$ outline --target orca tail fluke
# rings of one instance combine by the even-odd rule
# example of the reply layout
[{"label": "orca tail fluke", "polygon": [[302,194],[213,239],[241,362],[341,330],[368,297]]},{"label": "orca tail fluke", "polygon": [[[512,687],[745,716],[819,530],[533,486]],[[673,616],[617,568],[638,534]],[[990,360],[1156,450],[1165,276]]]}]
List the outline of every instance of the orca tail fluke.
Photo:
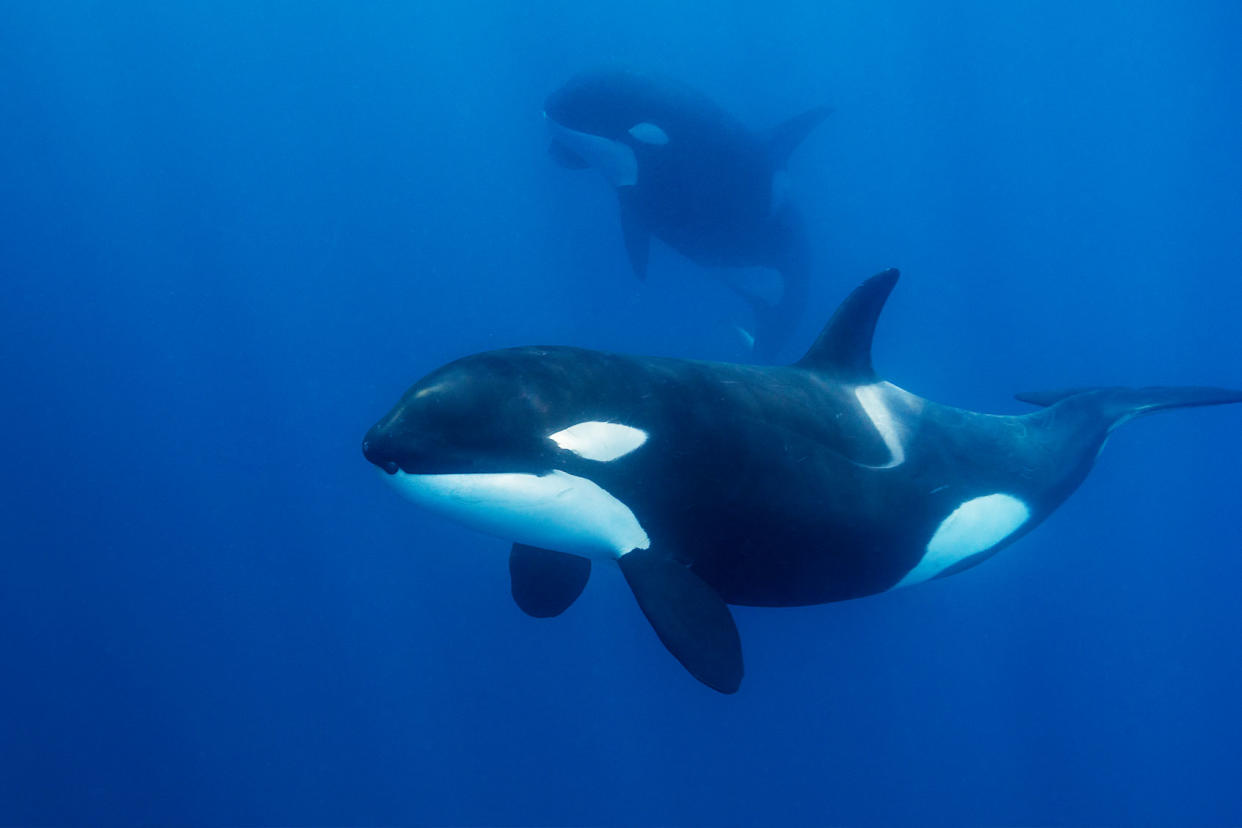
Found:
[{"label": "orca tail fluke", "polygon": [[1053,391],[1028,392],[1015,395],[1017,400],[1052,409],[1061,406],[1084,409],[1099,416],[1110,430],[1136,417],[1168,409],[1242,403],[1242,390],[1207,387],[1187,386],[1183,387],[1149,387],[1137,388],[1115,387],[1078,388]]}]

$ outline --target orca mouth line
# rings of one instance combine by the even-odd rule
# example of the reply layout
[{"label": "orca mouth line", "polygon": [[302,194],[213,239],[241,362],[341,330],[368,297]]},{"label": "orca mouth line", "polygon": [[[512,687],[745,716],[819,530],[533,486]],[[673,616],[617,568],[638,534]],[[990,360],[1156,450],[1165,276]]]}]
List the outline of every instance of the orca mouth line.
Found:
[{"label": "orca mouth line", "polygon": [[452,475],[527,474],[535,476],[544,476],[556,470],[553,466],[525,463],[516,461],[491,463],[478,460],[472,460],[425,464],[408,460],[400,461],[394,459],[368,458],[372,465],[389,476],[428,477]]},{"label": "orca mouth line", "polygon": [[375,456],[374,445],[370,439],[365,439],[362,443],[362,451],[366,459],[378,468],[390,475],[396,474],[400,469],[399,463],[392,459],[385,459]]}]

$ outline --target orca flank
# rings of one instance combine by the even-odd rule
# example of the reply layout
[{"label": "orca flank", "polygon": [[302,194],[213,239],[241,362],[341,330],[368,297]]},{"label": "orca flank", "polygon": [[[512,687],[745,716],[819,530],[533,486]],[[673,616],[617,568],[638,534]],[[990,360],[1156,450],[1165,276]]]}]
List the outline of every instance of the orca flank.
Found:
[{"label": "orca flank", "polygon": [[866,281],[845,299],[807,354],[794,365],[772,367],[621,355],[567,347],[518,348],[477,354],[449,364],[416,383],[366,435],[363,452],[404,494],[428,509],[513,542],[509,560],[513,598],[522,610],[538,618],[565,612],[581,593],[593,565],[618,566],[661,642],[693,676],[719,692],[736,692],[744,673],[741,645],[728,605],[799,606],[856,598],[947,576],[976,565],[1034,529],[1073,492],[1089,472],[1110,432],[1134,417],[1166,409],[1242,402],[1242,391],[1206,387],[1078,389],[1018,395],[1041,408],[1018,416],[980,414],[931,402],[881,379],[871,363],[871,342],[880,313],[899,277],[889,269]]}]

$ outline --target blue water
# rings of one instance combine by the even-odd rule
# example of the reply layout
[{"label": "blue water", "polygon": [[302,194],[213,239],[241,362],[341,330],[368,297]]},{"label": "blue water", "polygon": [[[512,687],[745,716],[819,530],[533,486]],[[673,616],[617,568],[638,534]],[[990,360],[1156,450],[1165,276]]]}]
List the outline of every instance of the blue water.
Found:
[{"label": "blue water", "polygon": [[619,577],[597,576],[566,616],[542,623],[520,614],[509,598],[504,544],[417,511],[390,491],[358,450],[363,433],[415,379],[449,359],[491,347],[543,343],[742,361],[744,309],[708,272],[657,246],[645,285],[630,275],[606,186],[548,161],[539,113],[544,96],[577,70],[609,62],[665,73],[700,88],[756,128],[825,102],[836,111],[792,158],[793,192],[814,228],[815,284],[791,360],[854,283],[891,264],[905,273],[877,334],[876,365],[895,382],[933,399],[988,411],[1018,412],[1012,392],[1088,384],[1242,384],[1242,161],[1241,6],[1234,2],[966,3],[590,3],[537,0],[531,4],[9,3],[0,8],[0,410],[4,439],[0,543],[0,823],[874,824],[1239,824],[1238,743],[1242,740],[1238,514],[1242,477],[1242,410],[1227,407],[1150,417],[1115,434],[1085,486],[1038,531],[984,566],[935,584],[854,602],[795,610],[735,609],[748,663],[742,692],[725,698],[696,683],[662,650]]}]

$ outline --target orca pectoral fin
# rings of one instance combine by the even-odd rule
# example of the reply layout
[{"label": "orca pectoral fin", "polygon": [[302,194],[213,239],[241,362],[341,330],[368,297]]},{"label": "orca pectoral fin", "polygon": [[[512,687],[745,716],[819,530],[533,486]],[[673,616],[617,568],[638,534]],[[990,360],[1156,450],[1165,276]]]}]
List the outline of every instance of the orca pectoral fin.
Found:
[{"label": "orca pectoral fin", "polygon": [[740,639],[729,608],[721,596],[689,568],[666,555],[648,549],[631,551],[620,558],[620,567],[642,610],[665,647],[695,678],[715,690],[727,694],[736,692],[744,675]]},{"label": "orca pectoral fin", "polygon": [[637,277],[642,281],[646,278],[650,241],[650,233],[630,192],[624,188],[619,191],[620,217],[625,246],[632,267]]},{"label": "orca pectoral fin", "polygon": [[580,595],[589,579],[591,564],[589,559],[565,553],[514,543],[509,560],[512,595],[519,608],[530,616],[538,618],[554,617],[565,611]]}]

